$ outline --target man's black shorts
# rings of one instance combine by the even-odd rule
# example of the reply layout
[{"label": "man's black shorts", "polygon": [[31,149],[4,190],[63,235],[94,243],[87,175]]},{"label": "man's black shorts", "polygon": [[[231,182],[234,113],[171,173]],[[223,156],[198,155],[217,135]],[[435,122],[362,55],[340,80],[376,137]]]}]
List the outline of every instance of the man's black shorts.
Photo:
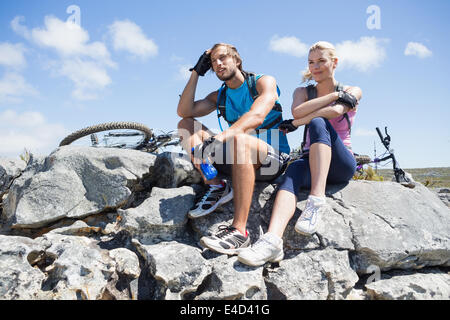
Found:
[{"label": "man's black shorts", "polygon": [[[255,171],[255,181],[269,182],[279,177],[285,170],[290,159],[289,155],[274,149],[272,146],[268,145],[268,153],[266,158],[260,162],[263,164]],[[231,153],[228,145],[224,142],[222,150],[217,150],[211,155],[214,166],[221,173],[231,177],[232,173],[233,157],[232,151]]]}]

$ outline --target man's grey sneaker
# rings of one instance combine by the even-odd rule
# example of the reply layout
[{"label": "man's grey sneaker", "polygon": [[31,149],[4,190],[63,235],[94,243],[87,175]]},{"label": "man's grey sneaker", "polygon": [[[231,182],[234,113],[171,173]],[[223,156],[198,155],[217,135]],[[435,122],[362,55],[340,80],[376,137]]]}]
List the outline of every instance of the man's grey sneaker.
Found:
[{"label": "man's grey sneaker", "polygon": [[233,198],[233,191],[229,182],[222,180],[222,184],[218,186],[214,185],[209,185],[208,189],[204,195],[188,213],[188,217],[193,219],[197,218],[202,217],[211,213],[215,210],[221,205],[229,201]]},{"label": "man's grey sneaker", "polygon": [[219,228],[219,232],[214,235],[210,236],[205,236],[200,239],[200,242],[202,246],[223,254],[232,255],[238,254],[240,250],[249,246],[250,244],[250,237],[247,232],[246,236],[242,235],[240,231],[235,228],[231,226],[221,225]]},{"label": "man's grey sneaker", "polygon": [[259,266],[263,265],[267,262],[280,262],[284,258],[283,245],[283,240],[274,234],[270,233],[265,233],[250,247],[241,250],[238,256],[238,260],[243,263],[252,266]]},{"label": "man's grey sneaker", "polygon": [[320,223],[320,218],[321,212],[326,206],[326,201],[325,197],[318,197],[310,195],[307,200],[305,209],[297,221],[295,225],[295,231],[301,234],[306,235],[311,235],[316,232],[318,224]]}]

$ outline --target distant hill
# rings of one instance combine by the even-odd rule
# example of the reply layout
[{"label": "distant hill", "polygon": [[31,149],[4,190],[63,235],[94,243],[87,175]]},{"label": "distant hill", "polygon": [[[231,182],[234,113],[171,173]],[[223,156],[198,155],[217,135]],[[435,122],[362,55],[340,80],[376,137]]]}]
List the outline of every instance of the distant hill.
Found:
[{"label": "distant hill", "polygon": [[[426,186],[432,188],[450,188],[450,167],[438,167],[434,168],[423,168],[405,169],[403,170],[412,174],[414,180],[420,182]],[[378,169],[378,175],[383,176],[385,180],[391,180],[393,175],[393,170],[389,169]]]}]

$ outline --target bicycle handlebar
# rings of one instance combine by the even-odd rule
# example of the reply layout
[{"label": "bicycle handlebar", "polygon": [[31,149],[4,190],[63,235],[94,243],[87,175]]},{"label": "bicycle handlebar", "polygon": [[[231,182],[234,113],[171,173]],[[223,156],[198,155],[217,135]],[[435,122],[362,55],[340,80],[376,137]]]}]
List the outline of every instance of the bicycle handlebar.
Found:
[{"label": "bicycle handlebar", "polygon": [[382,142],[383,142],[383,138],[384,139],[380,130],[377,126],[376,129],[376,130]]},{"label": "bicycle handlebar", "polygon": [[387,132],[387,127],[385,127],[386,138],[385,136],[384,138],[379,128],[377,127],[376,126],[376,130],[379,136],[382,143],[389,152],[390,150],[389,151],[390,142],[391,138]]}]

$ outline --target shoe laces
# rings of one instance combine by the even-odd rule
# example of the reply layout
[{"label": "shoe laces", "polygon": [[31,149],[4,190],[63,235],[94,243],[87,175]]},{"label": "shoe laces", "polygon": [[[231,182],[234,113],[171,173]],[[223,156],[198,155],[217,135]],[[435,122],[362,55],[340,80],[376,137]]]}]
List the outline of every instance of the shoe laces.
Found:
[{"label": "shoe laces", "polygon": [[308,200],[306,206],[305,210],[303,212],[302,216],[302,220],[311,220],[318,211],[320,208],[320,206],[314,206],[313,202],[310,200]]},{"label": "shoe laces", "polygon": [[209,185],[209,189],[207,191],[201,199],[200,203],[201,202],[202,203],[207,200],[209,196],[210,196],[212,192],[217,190],[221,188],[220,187],[212,186],[214,185]]},{"label": "shoe laces", "polygon": [[273,246],[273,244],[263,237],[260,237],[252,246],[251,248],[255,251],[257,251],[262,247],[266,247],[269,243],[269,245]]},{"label": "shoe laces", "polygon": [[219,225],[218,229],[219,231],[215,236],[220,239],[221,239],[227,236],[236,230],[237,229],[231,226],[225,225]]},{"label": "shoe laces", "polygon": [[257,250],[261,247],[267,246],[268,243],[270,246],[274,246],[275,245],[266,238],[264,233],[260,225],[259,229],[260,233],[260,236],[258,240],[252,245],[252,249]]}]

